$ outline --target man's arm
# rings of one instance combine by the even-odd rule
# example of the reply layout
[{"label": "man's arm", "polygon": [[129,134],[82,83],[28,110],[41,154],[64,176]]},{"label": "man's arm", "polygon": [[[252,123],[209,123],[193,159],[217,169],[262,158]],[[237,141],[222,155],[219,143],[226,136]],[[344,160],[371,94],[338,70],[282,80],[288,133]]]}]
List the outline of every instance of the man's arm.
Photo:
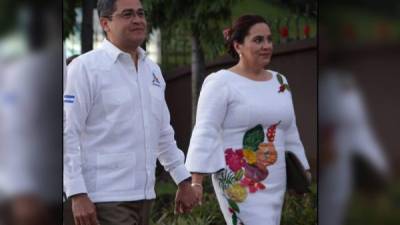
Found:
[{"label": "man's arm", "polygon": [[80,137],[93,101],[90,97],[94,95],[89,92],[93,89],[90,84],[87,71],[83,63],[77,58],[68,68],[68,74],[67,83],[64,96],[64,108],[65,112],[64,135],[64,185],[66,196],[72,200],[72,208],[75,224],[80,225],[97,225],[98,223],[94,204],[92,203],[87,194],[87,190],[82,173],[82,167],[80,143]]},{"label": "man's arm", "polygon": [[163,166],[166,171],[169,172],[174,181],[178,186],[178,188],[175,201],[176,205],[175,211],[179,213],[189,212],[194,205],[196,204],[196,200],[194,192],[191,186],[191,176],[184,164],[184,154],[177,146],[174,136],[174,131],[170,123],[170,113],[167,105],[164,99],[162,109],[162,123],[159,141],[159,146],[157,156],[160,162]]},{"label": "man's arm", "polygon": [[86,186],[82,174],[81,150],[80,147],[80,138],[89,110],[91,104],[89,91],[90,89],[89,82],[87,76],[87,72],[83,64],[80,60],[77,60],[68,67],[68,77],[66,87],[63,98],[64,104],[65,121],[64,122],[64,186],[67,197],[81,193],[87,193]]}]

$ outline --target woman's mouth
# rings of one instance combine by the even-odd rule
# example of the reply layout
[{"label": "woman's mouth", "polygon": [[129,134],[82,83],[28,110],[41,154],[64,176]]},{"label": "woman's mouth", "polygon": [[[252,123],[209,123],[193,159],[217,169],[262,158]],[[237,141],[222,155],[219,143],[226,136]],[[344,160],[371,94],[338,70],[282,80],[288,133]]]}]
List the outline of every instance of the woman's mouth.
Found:
[{"label": "woman's mouth", "polygon": [[271,53],[260,53],[260,56],[265,57],[270,57],[271,55]]}]

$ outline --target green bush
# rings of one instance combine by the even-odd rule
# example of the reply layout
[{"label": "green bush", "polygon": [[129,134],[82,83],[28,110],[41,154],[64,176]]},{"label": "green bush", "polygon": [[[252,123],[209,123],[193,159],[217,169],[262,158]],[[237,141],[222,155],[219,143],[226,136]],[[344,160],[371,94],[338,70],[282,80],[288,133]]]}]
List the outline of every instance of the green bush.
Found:
[{"label": "green bush", "polygon": [[396,225],[400,224],[400,219],[399,214],[400,210],[400,182],[394,182],[385,189],[380,192],[374,193],[365,193],[355,190],[352,194],[350,201],[348,212],[346,219],[346,224],[351,225],[372,225],[379,224],[392,225]]},{"label": "green bush", "polygon": [[[151,225],[221,225],[226,224],[218,204],[210,179],[207,179],[204,186],[204,195],[203,204],[193,209],[192,213],[185,215],[174,215],[174,202],[176,189],[176,185],[171,182],[160,182],[156,185],[157,199],[153,207],[151,217]],[[286,194],[282,215],[281,225],[312,225],[316,224],[316,185],[312,185],[312,192],[303,197]]]},{"label": "green bush", "polygon": [[303,196],[299,196],[291,194],[286,193],[284,203],[282,214],[281,225],[310,225],[317,224],[317,197],[316,199],[317,193],[317,189],[316,184],[313,184],[311,188],[311,193],[306,194]]}]

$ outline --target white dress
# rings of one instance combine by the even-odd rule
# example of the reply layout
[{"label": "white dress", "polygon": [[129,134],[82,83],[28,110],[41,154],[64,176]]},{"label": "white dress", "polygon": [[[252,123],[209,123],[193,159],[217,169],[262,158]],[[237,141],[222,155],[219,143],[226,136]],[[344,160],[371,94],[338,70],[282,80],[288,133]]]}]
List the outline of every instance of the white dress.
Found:
[{"label": "white dress", "polygon": [[272,75],[272,79],[265,81],[255,81],[227,70],[221,70],[208,76],[205,80],[200,94],[197,111],[196,123],[193,131],[187,156],[186,165],[189,171],[203,173],[212,173],[213,185],[226,223],[230,225],[278,225],[280,222],[286,184],[285,150],[289,150],[296,154],[305,168],[310,169],[297,129],[291,93],[285,77],[277,72],[269,70]]}]

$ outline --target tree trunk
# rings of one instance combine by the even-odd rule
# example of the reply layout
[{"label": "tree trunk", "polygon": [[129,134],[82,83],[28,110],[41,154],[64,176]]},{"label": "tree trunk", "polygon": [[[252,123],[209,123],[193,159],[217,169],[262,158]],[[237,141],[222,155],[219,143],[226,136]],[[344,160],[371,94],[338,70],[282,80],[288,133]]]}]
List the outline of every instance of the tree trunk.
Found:
[{"label": "tree trunk", "polygon": [[199,94],[205,75],[205,66],[204,53],[202,49],[198,35],[192,34],[192,51],[191,55],[192,61],[191,67],[192,77],[192,128],[194,127],[196,115],[197,106],[197,102]]},{"label": "tree trunk", "polygon": [[93,49],[93,18],[94,0],[86,0],[82,1],[82,17],[81,38],[81,52],[82,54],[89,51]]}]

